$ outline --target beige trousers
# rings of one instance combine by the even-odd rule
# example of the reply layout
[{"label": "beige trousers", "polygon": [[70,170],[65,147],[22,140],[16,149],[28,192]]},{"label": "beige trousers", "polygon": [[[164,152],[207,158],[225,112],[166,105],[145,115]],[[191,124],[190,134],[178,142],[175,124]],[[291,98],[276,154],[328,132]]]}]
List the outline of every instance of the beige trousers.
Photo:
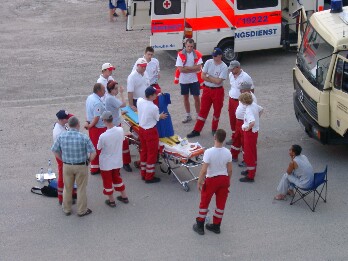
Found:
[{"label": "beige trousers", "polygon": [[63,199],[63,212],[67,213],[71,212],[72,202],[72,193],[75,181],[77,185],[77,214],[84,214],[87,210],[87,199],[86,190],[88,179],[88,166],[84,165],[73,165],[63,164],[63,178],[64,182]]}]

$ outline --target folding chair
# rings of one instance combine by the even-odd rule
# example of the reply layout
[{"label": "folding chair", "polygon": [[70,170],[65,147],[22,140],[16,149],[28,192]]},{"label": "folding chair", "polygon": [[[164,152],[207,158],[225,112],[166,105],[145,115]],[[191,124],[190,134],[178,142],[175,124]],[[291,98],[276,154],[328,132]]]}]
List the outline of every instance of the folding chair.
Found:
[{"label": "folding chair", "polygon": [[[295,203],[300,200],[303,199],[304,201],[310,209],[314,212],[320,198],[326,203],[327,189],[327,170],[328,166],[326,164],[326,169],[322,172],[314,173],[314,179],[312,184],[310,187],[305,189],[303,188],[298,187],[294,184],[291,184],[295,187],[295,191],[294,195],[291,200],[290,205],[296,204]],[[312,193],[313,191],[313,204],[310,205],[305,198],[307,196]],[[300,198],[294,201],[296,194],[299,194]],[[325,195],[323,199],[322,195],[324,188],[325,190]],[[319,187],[322,185],[321,190]],[[316,195],[318,195],[317,199],[316,200]]]}]

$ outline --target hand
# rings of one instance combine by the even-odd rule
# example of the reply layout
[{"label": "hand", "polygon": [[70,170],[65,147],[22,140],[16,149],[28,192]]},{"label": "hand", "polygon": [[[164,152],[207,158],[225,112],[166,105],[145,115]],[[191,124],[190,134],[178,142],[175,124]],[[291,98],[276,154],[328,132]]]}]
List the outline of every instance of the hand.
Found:
[{"label": "hand", "polygon": [[124,115],[128,113],[127,111],[122,111],[121,109],[121,114]]},{"label": "hand", "polygon": [[89,123],[87,121],[84,126],[84,127],[87,131],[89,128]]},{"label": "hand", "polygon": [[204,181],[198,181],[197,183],[197,187],[200,192],[202,189],[203,184],[204,186]]},{"label": "hand", "polygon": [[119,87],[119,92],[122,94],[124,91],[124,87],[122,86]]},{"label": "hand", "polygon": [[163,112],[162,112],[159,117],[160,119],[164,119],[168,117],[168,114]]}]

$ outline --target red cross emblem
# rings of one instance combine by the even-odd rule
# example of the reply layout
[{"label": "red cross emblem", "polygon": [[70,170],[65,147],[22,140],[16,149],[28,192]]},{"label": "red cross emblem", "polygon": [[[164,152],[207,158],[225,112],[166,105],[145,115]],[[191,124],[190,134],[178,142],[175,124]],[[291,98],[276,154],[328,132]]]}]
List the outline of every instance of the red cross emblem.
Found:
[{"label": "red cross emblem", "polygon": [[166,0],[163,2],[163,6],[165,9],[169,9],[170,8],[172,4],[170,0]]}]

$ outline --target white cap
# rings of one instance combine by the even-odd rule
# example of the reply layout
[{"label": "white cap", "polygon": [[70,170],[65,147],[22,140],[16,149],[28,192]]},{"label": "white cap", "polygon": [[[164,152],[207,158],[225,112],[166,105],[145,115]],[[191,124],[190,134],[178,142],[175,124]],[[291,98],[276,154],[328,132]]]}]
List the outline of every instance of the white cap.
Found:
[{"label": "white cap", "polygon": [[147,66],[147,62],[144,58],[140,58],[136,61],[136,65],[141,65],[139,66],[146,67]]},{"label": "white cap", "polygon": [[104,63],[102,66],[102,71],[107,69],[111,71],[111,70],[115,70],[115,67],[110,63]]}]

